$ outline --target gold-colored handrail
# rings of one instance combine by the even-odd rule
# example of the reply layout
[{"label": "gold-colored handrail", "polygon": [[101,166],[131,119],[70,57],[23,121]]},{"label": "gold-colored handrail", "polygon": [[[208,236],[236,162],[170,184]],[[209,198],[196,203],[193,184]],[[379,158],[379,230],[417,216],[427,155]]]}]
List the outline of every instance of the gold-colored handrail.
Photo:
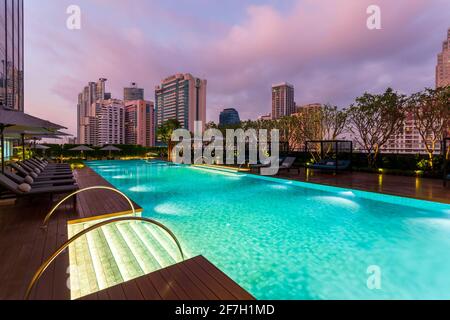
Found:
[{"label": "gold-colored handrail", "polygon": [[135,215],[136,211],[134,206],[131,200],[122,192],[118,190],[111,187],[103,186],[91,186],[93,187],[89,187],[78,190],[72,193],[61,200],[46,216],[43,223],[42,228],[46,228],[49,220],[55,211],[67,200],[72,197],[84,192],[92,190],[107,190],[115,192],[123,196],[127,201],[129,203],[132,210],[133,215]]},{"label": "gold-colored handrail", "polygon": [[168,233],[172,238],[176,244],[180,252],[182,262],[185,258],[184,253],[180,244],[174,233],[168,228],[161,223],[157,221],[151,219],[139,217],[122,217],[108,220],[98,223],[80,232],[67,241],[52,254],[39,268],[34,275],[27,289],[24,299],[28,300],[32,291],[32,290],[42,275],[48,267],[68,246],[81,237],[86,234],[92,231],[102,227],[109,224],[126,221],[136,221],[150,223],[155,225],[159,227]]}]

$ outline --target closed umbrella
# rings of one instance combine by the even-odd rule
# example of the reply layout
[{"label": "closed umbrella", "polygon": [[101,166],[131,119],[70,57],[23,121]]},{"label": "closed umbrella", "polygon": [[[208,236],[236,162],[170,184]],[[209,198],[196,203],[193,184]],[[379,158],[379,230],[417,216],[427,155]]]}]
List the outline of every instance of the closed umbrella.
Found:
[{"label": "closed umbrella", "polygon": [[114,152],[118,152],[122,151],[122,150],[112,145],[110,145],[105,147],[99,150],[104,151],[109,151],[109,157],[111,158],[113,150]]}]

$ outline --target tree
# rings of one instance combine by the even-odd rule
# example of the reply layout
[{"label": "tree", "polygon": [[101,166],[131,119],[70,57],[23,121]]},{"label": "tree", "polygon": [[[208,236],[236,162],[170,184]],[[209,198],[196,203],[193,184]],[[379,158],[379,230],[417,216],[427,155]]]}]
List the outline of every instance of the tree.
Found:
[{"label": "tree", "polygon": [[348,123],[348,130],[354,134],[354,138],[356,142],[367,154],[369,167],[375,167],[380,149],[387,142],[389,138],[401,132],[405,115],[405,96],[393,91],[393,89],[389,88],[384,93],[376,95],[367,93],[360,97],[356,98],[356,103],[351,105],[348,111],[349,122]]},{"label": "tree", "polygon": [[343,132],[347,126],[348,122],[348,114],[347,110],[339,110],[337,106],[333,106],[329,104],[327,104],[322,107],[321,114],[322,139],[327,140],[336,140]]},{"label": "tree", "polygon": [[167,145],[168,151],[168,159],[170,162],[171,158],[172,148],[173,147],[171,139],[172,135],[173,132],[178,129],[182,127],[179,121],[175,119],[170,119],[161,125],[157,130],[157,135],[158,139]]},{"label": "tree", "polygon": [[421,137],[428,155],[430,168],[433,169],[433,160],[438,144],[443,140],[446,128],[449,123],[450,93],[450,87],[443,87],[445,88],[431,89],[425,89],[424,91],[413,94],[408,100],[408,112],[414,117],[414,124]]}]

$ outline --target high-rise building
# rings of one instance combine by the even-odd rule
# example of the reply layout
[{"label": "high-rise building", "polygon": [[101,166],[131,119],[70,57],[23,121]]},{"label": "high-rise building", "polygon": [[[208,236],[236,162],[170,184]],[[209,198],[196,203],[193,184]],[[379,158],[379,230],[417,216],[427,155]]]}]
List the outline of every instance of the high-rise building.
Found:
[{"label": "high-rise building", "polygon": [[133,82],[130,87],[128,87],[124,88],[124,99],[123,97],[124,102],[129,101],[144,100],[144,89],[142,88],[138,88],[137,84]]},{"label": "high-rise building", "polygon": [[0,107],[12,109],[24,112],[24,0],[4,0],[0,2],[0,57],[1,61],[0,72]]},{"label": "high-rise building", "polygon": [[447,38],[443,43],[443,47],[442,52],[438,54],[438,60],[436,68],[436,87],[441,87],[450,86],[450,29],[448,29]]},{"label": "high-rise building", "polygon": [[155,99],[156,127],[160,126],[165,122],[172,119],[178,120],[183,128],[187,129],[193,132],[195,121],[202,121],[203,125],[206,123],[206,97],[207,81],[194,77],[190,74],[177,74],[163,80],[161,84],[155,88]]},{"label": "high-rise building", "polygon": [[277,119],[281,118],[285,116],[288,116],[296,112],[295,108],[294,93],[294,89],[293,85],[285,82],[280,84],[274,85],[272,87],[272,118]]},{"label": "high-rise building", "polygon": [[240,124],[241,120],[239,114],[237,110],[233,108],[226,108],[220,113],[219,122],[219,126],[224,126]]},{"label": "high-rise building", "polygon": [[89,82],[88,84],[78,96],[77,115],[78,122],[77,131],[77,135],[78,143],[83,144],[95,144],[95,140],[96,128],[95,129],[96,106],[97,102],[100,102],[111,99],[111,94],[106,92],[106,84],[107,79],[102,78],[97,82]]},{"label": "high-rise building", "polygon": [[150,147],[155,145],[154,110],[154,103],[150,101],[141,100],[125,101],[125,143],[128,144],[145,146]]},{"label": "high-rise building", "polygon": [[96,103],[96,114],[95,118],[96,122],[96,138],[95,145],[99,145],[99,146],[111,144],[125,144],[125,108],[122,100],[114,99],[100,101]]}]

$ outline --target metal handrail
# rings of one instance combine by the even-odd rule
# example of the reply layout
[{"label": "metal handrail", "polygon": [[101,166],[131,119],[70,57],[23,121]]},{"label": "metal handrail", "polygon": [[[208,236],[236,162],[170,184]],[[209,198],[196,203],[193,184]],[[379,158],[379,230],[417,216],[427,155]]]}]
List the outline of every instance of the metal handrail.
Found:
[{"label": "metal handrail", "polygon": [[118,190],[111,187],[103,186],[91,186],[93,187],[89,187],[78,190],[72,193],[61,200],[46,216],[43,223],[42,228],[46,228],[48,222],[50,218],[57,209],[67,200],[72,197],[84,192],[92,190],[107,190],[115,192],[123,196],[127,201],[129,203],[132,210],[133,216],[136,212],[135,208],[131,200],[122,192]]},{"label": "metal handrail", "polygon": [[185,259],[184,253],[180,244],[174,233],[168,228],[161,223],[157,221],[151,219],[139,217],[122,217],[108,220],[98,223],[80,232],[67,241],[48,258],[39,268],[34,275],[27,289],[24,300],[28,300],[33,289],[37,282],[41,277],[48,267],[68,246],[81,237],[86,234],[97,229],[109,224],[125,221],[137,221],[149,223],[153,224],[161,228],[169,234],[172,238],[176,244],[180,252],[182,261],[186,260]]}]

